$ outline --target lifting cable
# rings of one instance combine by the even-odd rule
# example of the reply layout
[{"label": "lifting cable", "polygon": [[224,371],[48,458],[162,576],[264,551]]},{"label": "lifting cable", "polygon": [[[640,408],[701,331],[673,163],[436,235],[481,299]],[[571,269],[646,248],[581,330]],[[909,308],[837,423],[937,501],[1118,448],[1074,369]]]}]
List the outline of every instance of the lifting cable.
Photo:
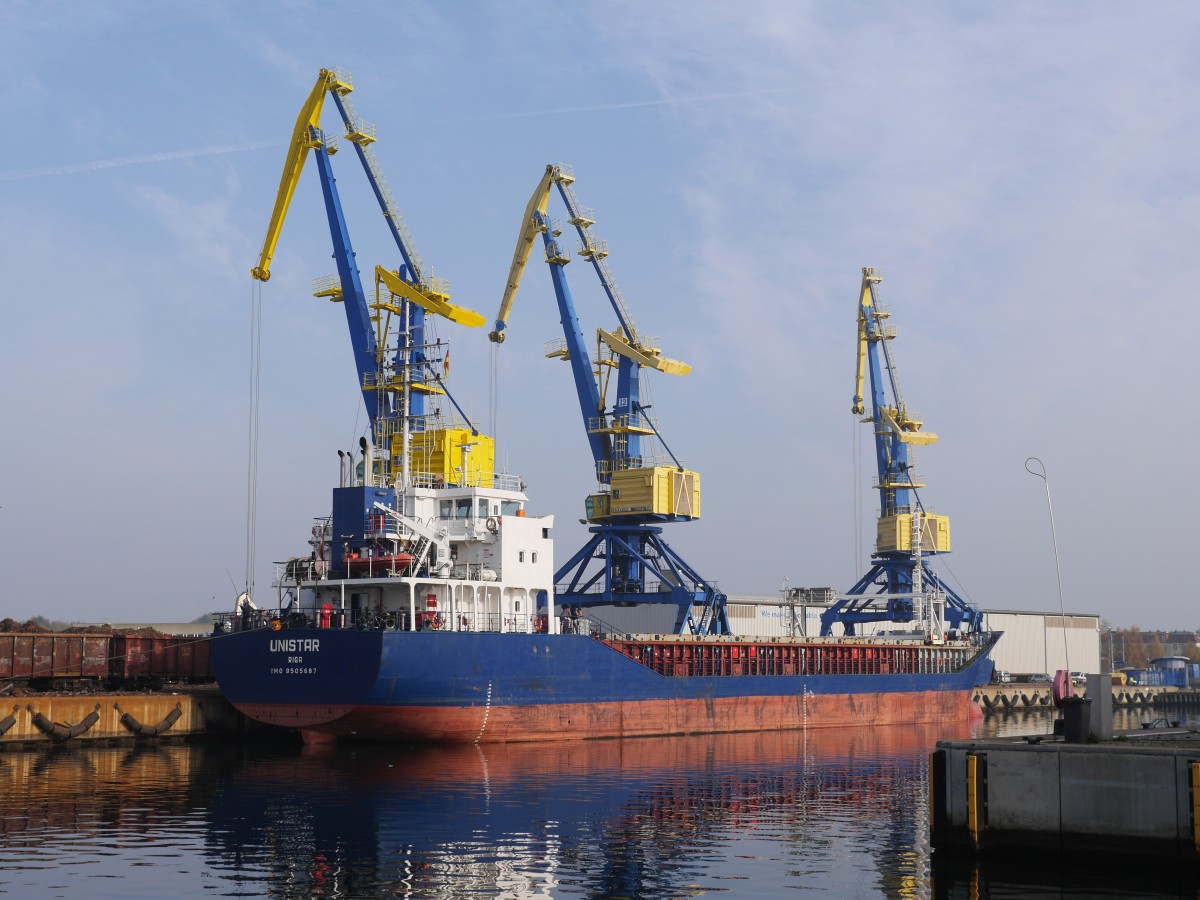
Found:
[{"label": "lifting cable", "polygon": [[261,376],[262,296],[262,283],[253,279],[252,284],[249,342],[250,346],[249,363],[249,399],[246,518],[246,564],[244,589],[252,598],[254,591],[254,578],[256,547],[256,534],[260,396]]},{"label": "lifting cable", "polygon": [[852,421],[851,439],[852,445],[851,449],[853,476],[854,559],[852,573],[861,565],[862,557],[861,506],[862,502],[862,431],[857,415]]},{"label": "lifting cable", "polygon": [[500,344],[496,342],[489,342],[489,433],[495,443],[499,444],[499,436],[497,432],[498,392],[499,362],[499,356],[498,351]]}]

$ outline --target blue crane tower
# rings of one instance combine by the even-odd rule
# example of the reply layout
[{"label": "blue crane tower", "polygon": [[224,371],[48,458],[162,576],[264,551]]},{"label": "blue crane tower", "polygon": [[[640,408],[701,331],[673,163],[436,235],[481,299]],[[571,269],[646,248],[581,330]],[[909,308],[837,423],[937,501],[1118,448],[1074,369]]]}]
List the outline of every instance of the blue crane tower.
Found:
[{"label": "blue crane tower", "polygon": [[[666,444],[642,402],[641,377],[643,368],[675,375],[688,374],[690,365],[664,356],[654,343],[640,335],[607,265],[608,247],[589,232],[595,222],[592,212],[579,206],[572,189],[573,175],[565,166],[548,165],[526,208],[500,308],[490,340],[501,344],[521,277],[538,236],[542,239],[565,338],[546,355],[566,360],[570,365],[598,487],[584,502],[590,538],[555,574],[556,600],[564,606],[675,604],[677,633],[728,634],[724,594],[704,578],[664,541],[662,524],[694,520],[700,514],[699,474],[684,467]],[[619,323],[616,330],[597,329],[596,358],[589,354],[564,271],[571,255],[558,239],[562,234],[546,213],[550,194],[556,186],[579,237],[578,255],[591,263]],[[670,465],[647,457],[647,441],[655,437],[670,459]],[[616,369],[615,390],[609,376]]]},{"label": "blue crane tower", "polygon": [[[930,445],[938,441],[937,434],[921,430],[924,423],[909,413],[902,397],[890,346],[896,330],[886,322],[890,314],[880,308],[876,289],[882,278],[871,268],[864,268],[859,298],[856,382],[852,412],[873,426],[880,502],[876,544],[869,571],[837,602],[821,615],[821,635],[832,635],[834,625],[840,622],[846,634],[853,635],[858,624],[873,622],[920,623],[935,637],[941,637],[945,628],[975,632],[983,630],[982,614],[941,581],[928,562],[929,557],[950,551],[949,517],[926,511],[917,491],[925,486],[913,470],[909,447]],[[863,393],[865,373],[869,369],[872,411],[866,416]]]}]

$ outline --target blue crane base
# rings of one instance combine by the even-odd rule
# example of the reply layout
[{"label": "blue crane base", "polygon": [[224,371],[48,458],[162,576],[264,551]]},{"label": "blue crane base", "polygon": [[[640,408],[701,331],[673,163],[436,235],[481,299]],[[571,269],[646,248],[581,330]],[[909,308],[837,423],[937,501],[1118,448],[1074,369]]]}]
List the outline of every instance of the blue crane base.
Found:
[{"label": "blue crane base", "polygon": [[648,525],[612,523],[589,527],[591,538],[555,575],[555,600],[565,606],[591,607],[609,605],[628,606],[651,603],[674,604],[677,608],[675,628],[677,634],[730,634],[726,610],[726,596],[707,582],[662,539],[662,528]]},{"label": "blue crane base", "polygon": [[[840,623],[846,635],[855,635],[857,624],[886,621],[904,624],[914,620],[914,607],[911,596],[888,596],[885,608],[879,609],[877,603],[881,595],[911,595],[913,587],[912,574],[914,562],[911,554],[872,558],[872,568],[848,591],[846,596],[821,614],[821,636],[832,636],[834,625]],[[970,632],[982,632],[983,614],[942,582],[922,558],[923,584],[936,588],[946,601],[945,617],[947,628]],[[866,593],[873,585],[879,589],[873,593]]]}]

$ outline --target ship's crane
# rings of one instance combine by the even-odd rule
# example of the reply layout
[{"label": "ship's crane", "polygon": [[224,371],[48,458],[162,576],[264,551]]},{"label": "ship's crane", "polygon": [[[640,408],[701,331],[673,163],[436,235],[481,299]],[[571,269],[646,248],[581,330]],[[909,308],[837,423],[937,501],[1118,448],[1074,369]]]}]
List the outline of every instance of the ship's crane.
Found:
[{"label": "ship's crane", "polygon": [[[654,342],[639,334],[606,263],[609,248],[589,232],[595,222],[592,211],[580,207],[571,188],[574,178],[568,168],[549,164],[527,205],[491,341],[502,343],[518,287],[535,242],[542,237],[565,337],[548,348],[547,356],[565,359],[570,365],[585,430],[594,463],[597,491],[586,499],[585,510],[591,536],[586,545],[555,573],[556,599],[565,606],[630,605],[644,603],[675,604],[677,633],[728,633],[724,595],[699,574],[662,539],[662,524],[699,518],[699,474],[685,468],[666,445],[641,401],[641,370],[645,368],[676,375],[688,374],[690,365],[663,356]],[[579,237],[578,255],[590,261],[619,323],[614,332],[597,328],[596,357],[591,358],[563,269],[571,257],[558,239],[562,234],[546,213],[552,189],[557,188]],[[646,441],[656,437],[673,464],[651,460],[646,455]],[[615,391],[610,381],[616,369]]]},{"label": "ship's crane", "polygon": [[[890,345],[896,331],[887,321],[890,314],[880,308],[876,289],[883,279],[872,268],[864,268],[859,297],[856,380],[852,412],[874,428],[880,504],[876,544],[869,571],[837,602],[821,615],[821,634],[831,635],[835,623],[841,623],[846,634],[854,634],[856,625],[871,622],[920,623],[932,638],[941,639],[946,628],[974,632],[982,630],[982,615],[939,579],[928,564],[928,557],[950,551],[949,517],[926,511],[917,491],[925,486],[913,470],[909,448],[934,444],[938,435],[922,430],[924,423],[909,412],[902,397]],[[869,371],[871,410],[867,416],[863,383]]]},{"label": "ship's crane", "polygon": [[[269,279],[272,258],[306,158],[311,150],[318,168],[338,274],[314,280],[314,294],[344,305],[361,390],[371,425],[371,442],[363,441],[363,489],[383,489],[394,505],[396,488],[417,484],[426,487],[484,483],[495,469],[493,439],[479,433],[446,388],[443,377],[444,345],[426,336],[427,312],[473,328],[486,322],[481,314],[450,303],[447,284],[433,277],[418,257],[370,145],[376,140],[374,127],[360,120],[349,101],[352,85],[347,72],[323,68],[296,121],[274,207],[258,262],[250,274],[261,283]],[[403,261],[395,270],[375,266],[373,299],[369,301],[357,266],[331,163],[338,144],[319,127],[325,94],[332,96],[346,128],[346,139],[353,143]],[[332,567],[339,568],[343,554],[369,542],[364,528],[377,492],[370,498],[354,498],[354,503],[365,507],[341,515],[335,498],[334,520],[344,519],[332,549]],[[426,402],[432,395],[445,395],[468,425],[447,424]]]}]

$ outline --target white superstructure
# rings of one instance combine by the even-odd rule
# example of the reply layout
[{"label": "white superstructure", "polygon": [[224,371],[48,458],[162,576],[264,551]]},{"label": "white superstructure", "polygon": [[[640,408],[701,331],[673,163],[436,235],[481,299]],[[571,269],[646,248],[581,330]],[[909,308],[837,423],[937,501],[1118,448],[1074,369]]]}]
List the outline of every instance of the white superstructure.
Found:
[{"label": "white superstructure", "polygon": [[325,616],[329,624],[377,628],[528,632],[538,630],[557,631],[557,618],[551,606],[553,595],[553,516],[527,516],[527,498],[515,476],[494,475],[486,479],[492,486],[413,486],[395,493],[379,491],[383,498],[370,504],[364,533],[369,545],[337,555],[337,537],[330,518],[319,520],[313,528],[311,557],[278,564],[275,580],[281,610],[301,612],[310,618]]}]

